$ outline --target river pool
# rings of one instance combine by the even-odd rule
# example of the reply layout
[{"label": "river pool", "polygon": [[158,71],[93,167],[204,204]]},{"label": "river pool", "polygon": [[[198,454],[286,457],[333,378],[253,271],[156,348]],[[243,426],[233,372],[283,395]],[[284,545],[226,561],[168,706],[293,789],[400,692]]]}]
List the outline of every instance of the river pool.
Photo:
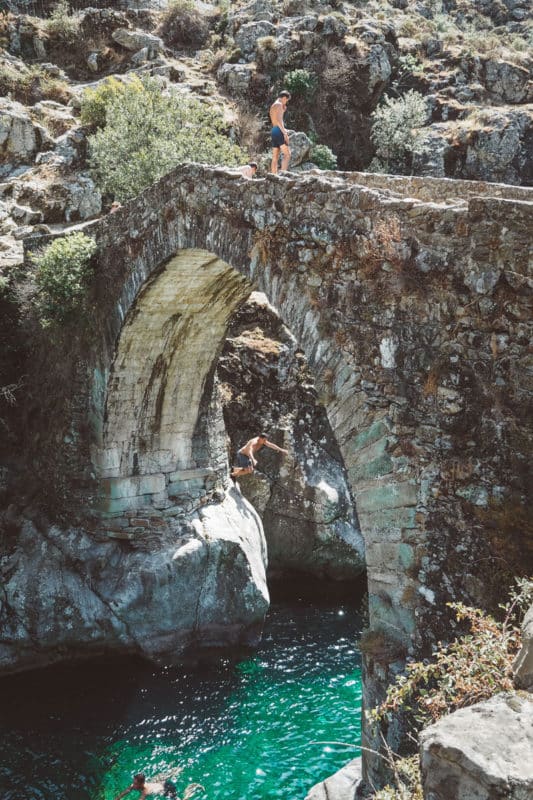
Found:
[{"label": "river pool", "polygon": [[[274,603],[268,617],[261,646],[255,653],[188,668],[155,669],[133,659],[107,662],[78,663],[7,678],[0,682],[2,702],[0,718],[0,784],[2,800],[110,800],[130,783],[133,772],[172,777],[180,791],[190,782],[199,782],[206,788],[193,796],[198,800],[303,800],[310,787],[359,754],[361,694],[360,658],[356,645],[361,623],[356,607],[343,601],[324,601],[319,605],[296,601]],[[351,749],[328,743],[339,741],[352,744]]]}]

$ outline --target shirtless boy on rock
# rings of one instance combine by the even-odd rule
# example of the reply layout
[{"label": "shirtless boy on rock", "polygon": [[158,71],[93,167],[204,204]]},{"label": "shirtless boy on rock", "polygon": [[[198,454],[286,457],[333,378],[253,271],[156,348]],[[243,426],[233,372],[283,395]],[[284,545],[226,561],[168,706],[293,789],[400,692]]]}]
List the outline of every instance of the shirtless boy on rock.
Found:
[{"label": "shirtless boy on rock", "polygon": [[257,463],[255,454],[264,446],[286,455],[288,451],[269,441],[266,434],[262,433],[247,441],[245,445],[238,450],[237,455],[237,463],[231,473],[231,477],[233,478],[252,473]]}]

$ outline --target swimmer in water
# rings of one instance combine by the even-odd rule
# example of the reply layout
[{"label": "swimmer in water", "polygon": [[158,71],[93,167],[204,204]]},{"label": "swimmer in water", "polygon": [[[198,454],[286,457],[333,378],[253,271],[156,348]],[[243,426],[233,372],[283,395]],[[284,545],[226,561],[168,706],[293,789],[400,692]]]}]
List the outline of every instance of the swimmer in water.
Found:
[{"label": "swimmer in water", "polygon": [[[138,791],[140,800],[147,797],[154,796],[160,796],[174,800],[180,800],[177,794],[176,786],[168,779],[163,782],[157,780],[147,781],[144,773],[139,773],[134,775],[132,784],[117,796],[114,800],[118,800],[133,791]],[[186,789],[183,796],[183,800],[187,800],[194,792],[204,788],[199,784],[190,784]]]}]

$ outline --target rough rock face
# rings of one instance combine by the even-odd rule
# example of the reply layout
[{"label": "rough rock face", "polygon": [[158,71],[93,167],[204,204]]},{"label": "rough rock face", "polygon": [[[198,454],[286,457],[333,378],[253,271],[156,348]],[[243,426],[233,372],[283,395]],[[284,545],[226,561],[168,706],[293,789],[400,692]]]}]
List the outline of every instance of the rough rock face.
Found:
[{"label": "rough rock face", "polygon": [[218,373],[227,429],[231,439],[233,453],[250,437],[266,428],[272,440],[290,451],[284,458],[265,447],[260,453],[258,471],[239,480],[241,491],[257,510],[263,520],[269,555],[269,567],[272,573],[295,570],[330,578],[352,578],[364,572],[364,545],[355,514],[344,465],[323,407],[319,403],[311,375],[294,339],[263,295],[255,292],[233,320],[218,367]]},{"label": "rough rock face", "polygon": [[98,215],[102,208],[102,201],[101,194],[90,177],[81,173],[63,174],[49,166],[43,166],[24,176],[13,184],[12,193],[13,198],[17,204],[25,205],[41,213],[42,217],[41,221],[48,223],[71,222],[87,219]]},{"label": "rough rock face", "polygon": [[51,140],[43,126],[33,122],[26,108],[20,103],[4,98],[0,98],[0,153],[3,161],[10,161],[14,163],[28,163],[33,161],[38,151],[50,146]]},{"label": "rough rock face", "polygon": [[514,663],[515,681],[515,685],[519,688],[525,689],[533,692],[533,605],[528,610],[522,625],[522,647]]},{"label": "rough rock face", "polygon": [[269,605],[265,579],[266,549],[260,520],[252,508],[234,490],[220,503],[213,503],[187,517],[166,518],[162,515],[152,518],[150,535],[136,536],[135,543],[114,541],[83,530],[38,529],[29,520],[20,525],[6,513],[0,523],[10,536],[0,566],[3,589],[2,602],[2,640],[0,646],[0,672],[11,672],[47,664],[67,658],[86,657],[104,652],[133,653],[168,664],[191,648],[256,643],[261,631],[262,621]]},{"label": "rough rock face", "polygon": [[351,761],[344,767],[325,780],[312,787],[305,800],[357,800],[362,797],[361,758],[359,757]]},{"label": "rough rock face", "polygon": [[503,693],[467,709],[461,709],[443,718],[421,733],[421,764],[424,799],[432,800],[526,800],[533,796],[533,698],[511,693]]}]

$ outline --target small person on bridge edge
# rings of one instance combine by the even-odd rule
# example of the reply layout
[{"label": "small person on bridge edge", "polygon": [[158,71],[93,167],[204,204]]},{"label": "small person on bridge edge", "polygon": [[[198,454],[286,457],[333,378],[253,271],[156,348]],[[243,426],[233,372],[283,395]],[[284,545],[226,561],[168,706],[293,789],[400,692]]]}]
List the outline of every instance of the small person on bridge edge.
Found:
[{"label": "small person on bridge edge", "polygon": [[291,93],[286,90],[282,90],[279,94],[275,102],[270,107],[269,114],[272,125],[271,136],[273,151],[272,155],[271,170],[272,174],[277,174],[279,157],[281,150],[282,159],[281,170],[287,170],[289,165],[291,154],[288,133],[284,125],[283,118],[286,110],[287,104],[291,97]]},{"label": "small person on bridge edge", "polygon": [[238,450],[237,455],[237,464],[233,468],[230,474],[233,479],[253,472],[257,462],[255,455],[260,449],[265,446],[286,455],[288,451],[269,441],[265,433],[261,433],[247,441],[245,445]]}]

